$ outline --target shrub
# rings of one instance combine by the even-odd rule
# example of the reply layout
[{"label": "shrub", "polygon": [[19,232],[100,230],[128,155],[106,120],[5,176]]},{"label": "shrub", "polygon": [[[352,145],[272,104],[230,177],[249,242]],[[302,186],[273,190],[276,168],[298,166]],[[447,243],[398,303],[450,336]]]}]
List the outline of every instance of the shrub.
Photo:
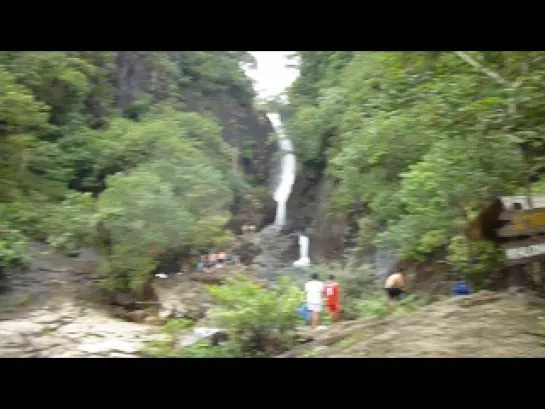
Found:
[{"label": "shrub", "polygon": [[186,325],[170,321],[163,327],[163,333],[167,335],[165,341],[154,341],[147,347],[144,353],[151,356],[206,357],[249,357],[270,356],[285,351],[294,345],[295,336],[294,331],[300,320],[296,310],[304,301],[304,294],[288,277],[279,277],[274,288],[268,289],[252,282],[245,276],[237,275],[221,286],[209,286],[208,288],[216,304],[210,311],[209,316],[216,326],[228,333],[230,339],[221,346],[211,347],[208,340],[200,342],[179,352],[175,352],[175,344],[179,335],[190,327]]},{"label": "shrub", "polygon": [[[485,288],[485,280],[487,273],[496,268],[503,262],[505,257],[503,251],[492,242],[484,240],[476,240],[472,241],[464,236],[460,235],[454,237],[450,242],[448,249],[449,253],[448,260],[453,263],[455,268],[462,273],[465,279],[469,281],[476,291]],[[469,263],[469,261],[476,257],[479,261],[475,263]]]},{"label": "shrub", "polygon": [[31,237],[37,240],[42,240],[46,238],[46,228],[44,225],[44,220],[51,210],[52,206],[44,203],[38,203],[27,200],[23,200],[0,204],[0,218],[12,228],[18,230],[27,237]]},{"label": "shrub", "polygon": [[228,333],[237,356],[266,356],[286,350],[293,345],[294,337],[294,330],[300,321],[296,311],[304,301],[304,293],[287,277],[279,277],[273,289],[266,289],[252,282],[246,277],[239,275],[228,281],[225,285],[209,287],[210,292],[217,305],[210,311],[210,315],[217,325]]},{"label": "shrub", "polygon": [[194,324],[193,322],[186,319],[169,319],[162,327],[160,332],[164,337],[160,340],[154,340],[147,345],[142,352],[144,355],[154,357],[172,357],[176,355],[176,347],[177,337],[182,333],[191,329]]},{"label": "shrub", "polygon": [[48,234],[47,241],[54,247],[69,254],[77,250],[83,246],[93,244],[96,236],[96,225],[98,220],[95,214],[95,202],[90,193],[86,193],[70,192],[57,208],[55,209],[47,219],[46,223]]},{"label": "shrub", "polygon": [[178,356],[184,358],[227,358],[236,357],[239,349],[238,345],[233,341],[229,341],[222,345],[215,347],[211,347],[209,340],[203,341],[198,342],[194,345],[183,349]]},{"label": "shrub", "polygon": [[154,260],[143,248],[134,247],[130,247],[122,245],[114,245],[111,250],[109,255],[103,259],[100,269],[100,274],[102,278],[102,287],[110,292],[125,291],[129,289],[135,293],[139,293],[143,289],[143,285],[148,281],[151,274],[157,267],[158,261]]},{"label": "shrub", "polygon": [[27,265],[29,260],[27,241],[24,235],[22,235],[19,231],[10,229],[4,226],[0,226],[0,274],[8,268],[10,268]]}]

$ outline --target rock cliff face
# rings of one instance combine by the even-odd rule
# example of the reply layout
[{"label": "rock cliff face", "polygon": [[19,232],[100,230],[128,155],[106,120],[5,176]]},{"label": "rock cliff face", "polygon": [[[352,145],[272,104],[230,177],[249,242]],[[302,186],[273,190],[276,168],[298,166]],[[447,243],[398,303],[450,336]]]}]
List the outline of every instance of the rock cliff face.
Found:
[{"label": "rock cliff face", "polygon": [[[262,227],[274,220],[275,205],[269,192],[275,167],[276,143],[271,140],[273,128],[265,113],[256,110],[253,106],[252,95],[248,93],[245,87],[225,86],[220,78],[206,78],[200,73],[192,72],[190,68],[198,53],[190,52],[180,52],[160,53],[137,51],[122,51],[117,54],[117,68],[114,80],[116,87],[116,97],[118,108],[126,112],[129,116],[137,113],[142,104],[156,104],[167,101],[176,104],[179,108],[201,113],[212,114],[222,126],[223,138],[240,152],[235,165],[249,175],[249,179],[254,185],[263,187],[266,193],[247,192],[241,197],[237,197],[233,210],[235,217],[230,227],[234,230],[239,230],[242,224],[247,223]],[[173,93],[171,84],[176,84],[178,91]]]},{"label": "rock cliff face", "polygon": [[229,95],[222,95],[218,97],[203,101],[200,107],[198,101],[188,101],[187,105],[193,110],[199,110],[209,108],[213,114],[217,117],[223,126],[223,135],[225,140],[242,152],[238,159],[238,166],[247,173],[253,176],[256,182],[267,186],[270,181],[274,164],[274,154],[277,149],[275,144],[270,137],[274,130],[265,113],[257,111],[252,107],[244,105]]},{"label": "rock cliff face", "polygon": [[[186,60],[195,59],[191,52],[172,52],[169,58],[164,55],[156,55],[152,52],[132,51],[122,51],[117,54],[116,87],[116,99],[119,108],[130,112],[135,109],[134,105],[142,104],[142,100],[149,104],[175,101],[179,106],[189,110],[204,113],[208,112],[215,116],[223,127],[223,134],[226,141],[243,152],[239,159],[239,165],[245,170],[255,176],[258,182],[268,182],[276,144],[269,139],[273,129],[265,114],[256,110],[252,105],[252,97],[239,89],[220,85],[220,79],[208,79],[184,69]],[[175,82],[180,91],[175,95],[168,87]]]}]

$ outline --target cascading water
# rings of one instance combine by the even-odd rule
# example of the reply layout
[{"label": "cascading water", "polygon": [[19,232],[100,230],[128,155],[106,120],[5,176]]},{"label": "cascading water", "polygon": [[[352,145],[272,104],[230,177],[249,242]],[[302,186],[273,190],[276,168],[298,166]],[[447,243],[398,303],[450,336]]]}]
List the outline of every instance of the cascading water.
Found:
[{"label": "cascading water", "polygon": [[308,252],[309,246],[309,240],[308,236],[301,234],[299,234],[299,240],[300,256],[298,260],[293,263],[293,266],[298,267],[306,267],[310,265],[310,261]]},{"label": "cascading water", "polygon": [[[278,141],[282,157],[280,172],[280,179],[274,193],[274,199],[277,204],[275,223],[278,226],[284,226],[286,222],[286,217],[287,203],[292,190],[293,185],[295,181],[296,169],[296,159],[294,154],[292,141],[286,136],[283,130],[280,115],[276,113],[269,113],[267,115],[278,137]],[[309,252],[309,239],[306,235],[300,234],[299,239],[300,255],[299,259],[292,264],[296,267],[306,267],[310,265]]]},{"label": "cascading water", "polygon": [[278,226],[284,226],[286,222],[286,212],[287,202],[291,193],[295,179],[296,169],[296,161],[291,140],[286,137],[283,131],[280,115],[275,113],[269,113],[267,115],[277,133],[280,149],[283,155],[282,157],[279,183],[274,193],[274,199],[277,203],[275,223]]}]

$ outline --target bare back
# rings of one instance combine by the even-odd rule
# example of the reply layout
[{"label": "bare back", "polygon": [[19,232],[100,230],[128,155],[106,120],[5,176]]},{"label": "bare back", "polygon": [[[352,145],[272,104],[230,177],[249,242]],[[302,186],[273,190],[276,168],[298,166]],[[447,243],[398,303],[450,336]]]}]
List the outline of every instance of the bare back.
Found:
[{"label": "bare back", "polygon": [[387,279],[385,283],[385,288],[400,288],[400,289],[404,288],[405,282],[403,275],[403,274],[399,273],[395,273],[395,274],[390,275]]}]

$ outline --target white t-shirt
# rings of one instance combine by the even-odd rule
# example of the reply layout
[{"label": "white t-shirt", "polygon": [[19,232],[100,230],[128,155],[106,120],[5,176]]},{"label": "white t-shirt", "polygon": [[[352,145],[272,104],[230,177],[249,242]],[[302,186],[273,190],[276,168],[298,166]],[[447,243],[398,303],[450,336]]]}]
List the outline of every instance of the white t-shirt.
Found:
[{"label": "white t-shirt", "polygon": [[305,290],[306,294],[307,304],[322,304],[322,299],[324,288],[324,283],[320,281],[316,280],[311,280],[305,284]]}]

